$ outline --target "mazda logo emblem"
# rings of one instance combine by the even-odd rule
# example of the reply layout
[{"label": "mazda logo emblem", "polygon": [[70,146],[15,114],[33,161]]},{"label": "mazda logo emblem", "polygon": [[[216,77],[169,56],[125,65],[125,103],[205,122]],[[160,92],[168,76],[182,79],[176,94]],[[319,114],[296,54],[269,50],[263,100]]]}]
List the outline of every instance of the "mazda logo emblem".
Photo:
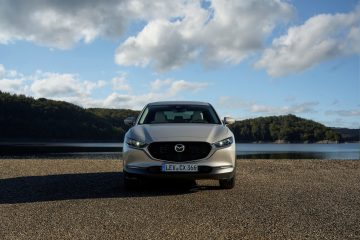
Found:
[{"label": "mazda logo emblem", "polygon": [[185,150],[185,146],[182,144],[176,144],[175,147],[175,151],[179,153],[182,152],[186,151]]}]

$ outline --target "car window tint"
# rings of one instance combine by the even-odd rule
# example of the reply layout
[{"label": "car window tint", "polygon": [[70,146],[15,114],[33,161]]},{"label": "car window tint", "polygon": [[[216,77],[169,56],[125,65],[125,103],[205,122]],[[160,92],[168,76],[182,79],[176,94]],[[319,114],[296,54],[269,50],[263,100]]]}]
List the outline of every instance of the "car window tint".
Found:
[{"label": "car window tint", "polygon": [[194,105],[175,105],[159,106],[148,106],[144,111],[140,119],[139,124],[148,124],[171,123],[202,123],[221,124],[221,123],[214,110],[210,106]]}]

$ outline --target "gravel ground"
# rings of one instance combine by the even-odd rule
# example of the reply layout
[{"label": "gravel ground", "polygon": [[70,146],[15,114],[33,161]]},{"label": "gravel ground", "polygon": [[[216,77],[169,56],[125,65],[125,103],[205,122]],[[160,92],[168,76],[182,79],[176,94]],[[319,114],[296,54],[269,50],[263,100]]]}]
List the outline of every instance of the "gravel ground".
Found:
[{"label": "gravel ground", "polygon": [[197,181],[197,185],[190,187],[180,183],[171,182],[165,185],[158,182],[150,182],[140,190],[128,192],[123,189],[121,160],[85,160],[63,159],[40,160],[0,159],[0,239],[175,239],[360,239],[360,161],[298,160],[238,160],[236,187],[231,190],[220,190],[216,181]]}]

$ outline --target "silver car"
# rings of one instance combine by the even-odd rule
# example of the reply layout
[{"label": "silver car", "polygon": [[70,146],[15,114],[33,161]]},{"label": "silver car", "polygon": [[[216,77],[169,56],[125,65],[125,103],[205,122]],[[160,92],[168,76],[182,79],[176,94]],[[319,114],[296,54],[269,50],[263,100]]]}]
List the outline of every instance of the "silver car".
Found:
[{"label": "silver car", "polygon": [[173,178],[194,180],[199,179],[219,179],[220,187],[228,189],[233,188],[235,184],[236,154],[235,143],[233,134],[226,125],[234,123],[234,119],[226,116],[222,122],[210,103],[196,102],[186,102],[174,101],[172,102],[156,102],[147,104],[137,118],[131,117],[125,119],[125,124],[132,126],[125,135],[123,150],[123,169],[124,183],[126,188],[132,188],[137,186],[140,179],[149,177],[164,178]]}]

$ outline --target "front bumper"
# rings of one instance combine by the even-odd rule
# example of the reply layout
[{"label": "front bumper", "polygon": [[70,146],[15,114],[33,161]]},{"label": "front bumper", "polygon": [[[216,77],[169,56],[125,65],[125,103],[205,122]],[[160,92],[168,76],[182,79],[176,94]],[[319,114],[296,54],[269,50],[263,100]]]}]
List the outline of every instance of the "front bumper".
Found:
[{"label": "front bumper", "polygon": [[123,168],[127,175],[127,176],[136,178],[145,177],[187,179],[228,179],[234,176],[235,173],[236,153],[234,144],[227,148],[212,150],[208,157],[203,159],[184,162],[181,163],[189,163],[198,165],[198,172],[162,172],[161,168],[163,164],[168,163],[179,163],[179,162],[175,162],[155,159],[151,157],[151,156],[146,150],[130,148],[127,144],[124,144],[123,153]]},{"label": "front bumper", "polygon": [[189,173],[177,172],[167,173],[159,171],[155,172],[151,169],[147,168],[148,169],[131,169],[130,172],[126,169],[127,177],[132,178],[156,178],[177,179],[187,179],[191,180],[202,179],[218,179],[216,180],[224,179],[228,179],[233,177],[235,173],[234,168],[232,168],[230,172],[228,171],[222,171],[225,169],[213,169],[209,172],[207,173],[199,172],[201,171],[194,173]]}]

